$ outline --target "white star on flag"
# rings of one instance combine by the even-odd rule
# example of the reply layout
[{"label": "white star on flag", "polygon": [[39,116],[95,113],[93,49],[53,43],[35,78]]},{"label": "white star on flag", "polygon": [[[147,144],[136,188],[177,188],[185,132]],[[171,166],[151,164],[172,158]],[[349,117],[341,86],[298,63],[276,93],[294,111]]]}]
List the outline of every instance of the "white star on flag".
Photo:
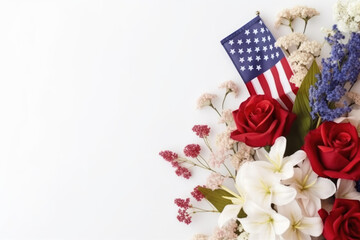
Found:
[{"label": "white star on flag", "polygon": [[251,43],[251,39],[246,39],[246,43],[249,44]]},{"label": "white star on flag", "polygon": [[261,59],[261,57],[260,56],[256,56],[256,61],[260,61]]},{"label": "white star on flag", "polygon": [[270,50],[274,49],[273,48],[273,46],[271,45],[269,45]]},{"label": "white star on flag", "polygon": [[233,39],[232,41],[231,39],[229,42],[230,45],[233,45],[234,43]]},{"label": "white star on flag", "polygon": [[247,29],[245,32],[246,35],[249,35],[250,33],[249,29],[248,31]]},{"label": "white star on flag", "polygon": [[259,46],[258,48],[257,46],[255,49],[256,52],[259,52],[260,50]]},{"label": "white star on flag", "polygon": [[241,66],[240,69],[241,71],[245,71],[246,68],[243,66]]},{"label": "white star on flag", "polygon": [[265,32],[264,28],[261,28],[260,32],[263,33]]},{"label": "white star on flag", "polygon": [[248,58],[248,62],[251,62],[253,60],[251,56],[249,57]]},{"label": "white star on flag", "polygon": [[243,57],[238,60],[242,63],[245,61]]},{"label": "white star on flag", "polygon": [[257,65],[256,68],[258,71],[261,70],[261,66],[259,65]]},{"label": "white star on flag", "polygon": [[256,44],[260,41],[259,40],[258,38],[255,38],[254,41]]},{"label": "white star on flag", "polygon": [[266,61],[269,59],[268,56],[269,55],[265,55],[263,59]]},{"label": "white star on flag", "polygon": [[255,28],[253,31],[253,35],[254,33],[256,35],[258,32],[257,28],[256,30]]},{"label": "white star on flag", "polygon": [[243,43],[241,39],[240,38],[237,42],[237,44],[241,45]]},{"label": "white star on flag", "polygon": [[235,49],[231,49],[230,52],[231,54],[235,54]]},{"label": "white star on flag", "polygon": [[263,46],[263,51],[266,52],[267,50],[267,46]]},{"label": "white star on flag", "polygon": [[250,53],[252,52],[251,48],[247,48],[247,53],[251,54]]},{"label": "white star on flag", "polygon": [[239,51],[238,52],[241,54],[244,52],[242,48],[237,50]]},{"label": "white star on flag", "polygon": [[262,41],[265,42],[266,42],[266,38],[264,37],[262,37]]},{"label": "white star on flag", "polygon": [[248,68],[248,70],[252,71],[253,70],[253,66],[251,64]]}]

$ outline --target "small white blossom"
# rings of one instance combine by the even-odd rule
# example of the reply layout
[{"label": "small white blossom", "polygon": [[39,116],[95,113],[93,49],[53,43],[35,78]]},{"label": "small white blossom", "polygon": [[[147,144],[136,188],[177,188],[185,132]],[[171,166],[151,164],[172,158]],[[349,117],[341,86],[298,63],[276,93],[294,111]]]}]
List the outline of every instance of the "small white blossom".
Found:
[{"label": "small white blossom", "polygon": [[295,33],[295,32],[288,35],[278,38],[275,44],[276,47],[280,47],[286,50],[293,46],[299,46],[300,44],[301,43],[307,40],[307,38],[304,34],[300,33]]},{"label": "small white blossom", "polygon": [[237,97],[239,93],[239,89],[236,83],[230,80],[230,81],[225,82],[220,85],[219,88],[225,88],[227,92],[228,91],[232,92],[236,95],[234,96]]},{"label": "small white blossom", "polygon": [[334,17],[337,22],[338,27],[340,31],[347,32],[356,32],[360,31],[360,1],[358,0],[338,0],[336,4],[334,6]]},{"label": "small white blossom", "polygon": [[209,106],[212,104],[212,100],[216,98],[217,96],[215,94],[205,93],[202,95],[201,95],[197,102],[197,108],[199,109],[204,107]]}]

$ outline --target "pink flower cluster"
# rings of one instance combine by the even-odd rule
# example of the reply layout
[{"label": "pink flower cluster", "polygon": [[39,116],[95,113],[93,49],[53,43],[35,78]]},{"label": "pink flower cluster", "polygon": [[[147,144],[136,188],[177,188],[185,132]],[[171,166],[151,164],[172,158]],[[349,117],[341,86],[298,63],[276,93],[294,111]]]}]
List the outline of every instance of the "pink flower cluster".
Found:
[{"label": "pink flower cluster", "polygon": [[194,125],[194,128],[193,126],[192,131],[196,133],[196,135],[200,137],[201,138],[203,138],[209,136],[210,131],[210,127],[209,127],[206,125]]},{"label": "pink flower cluster", "polygon": [[175,162],[177,164],[173,164],[174,167],[178,167],[177,168],[175,172],[177,176],[182,176],[186,179],[189,179],[192,175],[190,171],[185,167],[180,166],[179,163]]},{"label": "pink flower cluster", "polygon": [[178,198],[174,200],[174,203],[179,207],[178,214],[177,218],[179,222],[183,222],[187,224],[190,224],[191,222],[191,217],[189,213],[186,211],[191,207],[190,204],[190,198],[183,199],[179,198]]},{"label": "pink flower cluster", "polygon": [[[192,196],[198,201],[200,201],[206,197],[199,191],[199,187],[202,187],[199,185],[195,187],[191,193]],[[203,187],[205,187],[204,185]]]},{"label": "pink flower cluster", "polygon": [[237,239],[238,235],[237,236],[236,232],[238,228],[238,223],[237,225],[236,220],[232,219],[233,220],[229,220],[222,228],[216,228],[211,239]]},{"label": "pink flower cluster", "polygon": [[163,157],[166,161],[170,162],[173,167],[176,168],[175,172],[177,176],[182,176],[187,179],[189,179],[191,176],[192,175],[190,171],[185,167],[181,166],[177,160],[178,160],[178,154],[168,150],[167,150],[159,152],[161,153],[158,154]]},{"label": "pink flower cluster", "polygon": [[171,162],[177,159],[178,158],[178,154],[175,153],[171,151],[167,150],[163,151],[162,151],[158,154],[161,156],[167,161]]},{"label": "pink flower cluster", "polygon": [[186,146],[185,146],[184,150],[184,154],[188,157],[196,158],[200,153],[201,148],[200,145],[196,144],[190,144]]},{"label": "pink flower cluster", "polygon": [[206,187],[212,190],[218,189],[220,185],[222,185],[224,181],[225,178],[220,174],[216,172],[217,173],[211,173],[209,177],[207,179]]}]

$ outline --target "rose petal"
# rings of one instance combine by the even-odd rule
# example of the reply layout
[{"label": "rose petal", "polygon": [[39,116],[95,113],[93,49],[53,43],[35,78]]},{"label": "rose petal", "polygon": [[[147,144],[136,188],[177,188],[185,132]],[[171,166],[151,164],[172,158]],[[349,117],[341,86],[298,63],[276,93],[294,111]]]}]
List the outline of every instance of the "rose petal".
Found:
[{"label": "rose petal", "polygon": [[330,170],[335,170],[340,171],[346,166],[349,164],[349,160],[337,152],[337,151],[330,147],[324,146],[318,146],[319,151],[319,156],[325,169]]}]

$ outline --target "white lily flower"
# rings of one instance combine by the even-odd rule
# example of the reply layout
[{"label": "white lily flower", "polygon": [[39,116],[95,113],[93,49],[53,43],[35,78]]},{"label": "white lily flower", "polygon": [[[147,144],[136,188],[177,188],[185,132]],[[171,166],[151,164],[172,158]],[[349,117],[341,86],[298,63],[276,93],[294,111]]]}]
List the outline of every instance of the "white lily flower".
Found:
[{"label": "white lily flower", "polygon": [[231,200],[233,204],[229,204],[225,206],[218,219],[218,223],[219,227],[223,227],[230,219],[237,219],[237,216],[242,208],[245,202],[246,197],[246,193],[243,187],[242,186],[242,175],[244,174],[238,174],[241,172],[240,170],[236,177],[235,183],[235,187],[238,193],[236,193],[232,191],[224,186],[221,186],[221,188],[234,196],[235,197],[223,197],[230,200]]},{"label": "white lily flower", "polygon": [[317,237],[321,235],[323,230],[323,225],[322,221],[320,217],[304,217],[302,213],[301,208],[295,200],[290,203],[286,205],[278,207],[278,212],[290,220],[290,226],[286,232],[281,236],[287,240],[311,240],[311,236]]},{"label": "white lily flower", "polygon": [[321,207],[321,199],[326,199],[332,196],[336,192],[336,188],[334,183],[330,180],[325,178],[319,177],[312,169],[309,160],[305,159],[302,163],[299,164],[299,168],[294,168],[294,176],[290,179],[289,179],[284,182],[291,185],[297,192],[296,198],[301,201],[308,216],[316,216],[318,211]]},{"label": "white lily flower", "polygon": [[296,195],[296,191],[294,188],[283,185],[280,181],[280,177],[276,174],[267,172],[261,167],[254,162],[248,162],[243,164],[239,171],[241,178],[241,183],[247,194],[247,198],[248,198],[264,208],[270,207],[271,203],[278,205],[284,205],[290,202],[295,199]]},{"label": "white lily flower", "polygon": [[263,148],[258,149],[256,152],[256,160],[261,160],[255,163],[266,169],[270,174],[274,173],[279,175],[281,180],[288,179],[292,177],[294,173],[294,166],[301,162],[306,158],[306,154],[304,151],[300,150],[296,152],[290,156],[284,157],[286,146],[286,138],[282,136],[277,138],[269,153]]},{"label": "white lily flower", "polygon": [[338,179],[337,184],[337,190],[335,196],[337,198],[347,199],[354,200],[359,200],[360,202],[360,193],[355,189],[355,185],[356,185],[355,181],[344,179]]},{"label": "white lily flower", "polygon": [[285,217],[277,213],[277,212],[270,208],[263,209],[252,201],[247,201],[244,206],[244,210],[248,217],[238,219],[243,227],[245,231],[249,233],[249,240],[272,240],[279,239],[280,235],[281,235],[287,230],[290,225],[290,221]]}]

